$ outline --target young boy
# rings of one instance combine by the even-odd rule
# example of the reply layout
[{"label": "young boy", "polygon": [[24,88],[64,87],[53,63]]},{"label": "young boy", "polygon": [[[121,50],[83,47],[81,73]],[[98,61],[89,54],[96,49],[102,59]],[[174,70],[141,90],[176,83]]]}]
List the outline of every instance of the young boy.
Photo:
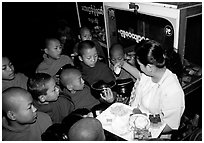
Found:
[{"label": "young boy", "polygon": [[[93,38],[92,39],[92,35],[90,29],[87,27],[81,27],[79,33],[78,37],[80,41],[90,40],[94,42],[97,52],[99,56],[99,60],[101,60],[105,62],[106,63],[107,63],[107,59],[103,50],[101,46],[97,40]],[[79,43],[78,43],[74,46],[73,53],[76,55],[78,55],[78,49]]]},{"label": "young boy", "polygon": [[61,45],[59,40],[52,38],[48,39],[47,38],[45,42],[46,46],[44,50],[45,54],[43,56],[44,60],[40,63],[36,70],[36,73],[47,73],[53,76],[58,72],[61,67],[67,64],[69,64],[73,65],[73,61],[72,60],[69,56],[63,55],[61,55],[62,50]]},{"label": "young boy", "polygon": [[[113,44],[110,49],[110,60],[111,64],[110,68],[114,71],[112,72],[116,72],[114,70],[114,65],[117,65],[115,64],[121,62],[125,60],[125,55],[124,50],[122,46],[123,45],[116,43],[118,44]],[[123,79],[132,78],[134,82],[136,80],[133,76],[123,69],[121,69],[120,73],[116,74],[115,73],[115,78],[118,79]]]},{"label": "young boy", "polygon": [[75,107],[76,109],[83,108],[91,109],[94,106],[100,103],[96,98],[91,95],[90,87],[84,84],[84,79],[83,81],[81,73],[78,69],[74,68],[68,68],[66,69],[65,69],[61,72],[60,79],[61,82],[64,87],[64,93],[69,95],[70,96],[71,96],[73,103],[74,101]]},{"label": "young boy", "polygon": [[84,80],[88,82],[89,85],[91,85],[96,82],[100,80],[104,80],[104,82],[109,83],[107,82],[115,81],[115,78],[110,68],[105,63],[98,61],[98,55],[94,42],[90,41],[91,40],[88,40],[80,42],[79,47],[79,58],[81,66],[82,75]]},{"label": "young boy", "polygon": [[40,141],[41,139],[41,135],[52,123],[51,119],[50,118],[47,114],[41,112],[37,112],[37,110],[33,105],[32,103],[33,101],[32,97],[29,92],[22,88],[18,87],[12,87],[5,90],[2,95],[2,108],[3,112],[2,123],[2,140],[5,141]]},{"label": "young boy", "polygon": [[61,95],[61,93],[59,96],[59,90],[57,86],[56,85],[55,81],[49,74],[43,73],[38,73],[33,77],[28,79],[28,88],[33,96],[34,102],[33,102],[36,108],[40,111],[47,113],[51,118],[54,124],[55,123],[61,123],[61,122],[63,119],[65,117],[71,112],[74,110],[74,105],[69,97]]},{"label": "young boy", "polygon": [[3,56],[2,59],[2,91],[3,91],[8,88],[11,87],[21,87],[25,89],[27,89],[27,83],[28,77],[26,76],[22,73],[15,73],[15,70],[13,65],[9,59],[8,57]]}]

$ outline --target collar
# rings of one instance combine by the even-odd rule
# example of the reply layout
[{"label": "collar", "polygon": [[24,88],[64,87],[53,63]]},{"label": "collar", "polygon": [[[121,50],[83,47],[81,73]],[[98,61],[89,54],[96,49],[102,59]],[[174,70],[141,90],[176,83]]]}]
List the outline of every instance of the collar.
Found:
[{"label": "collar", "polygon": [[21,126],[20,128],[20,126],[17,128],[10,126],[8,122],[5,117],[2,117],[2,127],[3,127],[7,130],[14,132],[23,132],[21,131],[25,132],[24,131],[29,129],[30,127],[30,125],[28,124],[25,126]]},{"label": "collar", "polygon": [[53,63],[55,61],[57,61],[55,59],[51,58],[46,54],[43,54],[43,56],[45,63],[49,65]]},{"label": "collar", "polygon": [[158,83],[157,83],[160,87],[162,84],[169,75],[170,71],[166,68],[166,69],[162,77]]}]

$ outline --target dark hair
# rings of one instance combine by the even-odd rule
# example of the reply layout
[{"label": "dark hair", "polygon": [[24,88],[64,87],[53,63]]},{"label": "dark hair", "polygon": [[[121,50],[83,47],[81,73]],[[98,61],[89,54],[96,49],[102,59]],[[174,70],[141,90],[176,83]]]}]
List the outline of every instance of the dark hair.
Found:
[{"label": "dark hair", "polygon": [[93,41],[89,40],[84,40],[86,41],[81,41],[78,46],[78,52],[79,56],[82,56],[83,55],[85,50],[87,49],[91,49],[95,47],[95,45]]},{"label": "dark hair", "polygon": [[139,61],[145,66],[148,64],[152,64],[159,68],[163,68],[165,65],[165,54],[163,49],[159,43],[153,40],[149,40],[145,42],[144,43],[136,52],[136,56]]},{"label": "dark hair", "polygon": [[47,94],[47,90],[48,90],[45,86],[50,79],[52,78],[49,74],[45,73],[36,73],[35,75],[29,78],[27,83],[28,89],[28,90],[31,94],[33,98],[33,99],[38,100],[38,97],[41,95],[45,95]]}]

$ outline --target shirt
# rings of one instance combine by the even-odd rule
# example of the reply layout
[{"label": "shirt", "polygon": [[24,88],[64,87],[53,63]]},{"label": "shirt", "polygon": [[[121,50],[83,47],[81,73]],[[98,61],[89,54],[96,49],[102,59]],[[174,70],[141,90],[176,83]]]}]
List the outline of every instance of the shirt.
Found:
[{"label": "shirt", "polygon": [[82,62],[81,63],[82,67],[81,72],[82,70],[82,75],[83,79],[89,83],[89,85],[91,85],[96,82],[100,80],[105,80],[103,81],[108,82],[115,81],[115,78],[112,71],[111,70],[105,63],[97,61],[97,64],[96,62],[95,67],[90,67],[86,65]]},{"label": "shirt", "polygon": [[75,109],[84,108],[90,109],[94,106],[100,103],[91,93],[90,88],[86,85],[85,85],[83,90],[79,91],[77,91],[74,93],[69,92],[66,88],[66,90],[64,90],[65,94],[68,94],[71,98],[74,103],[75,107]]},{"label": "shirt", "polygon": [[12,80],[2,80],[2,91],[3,91],[8,88],[13,87],[20,87],[27,90],[27,83],[28,77],[26,76],[22,73],[18,73],[14,76],[16,77]]},{"label": "shirt", "polygon": [[44,54],[44,56],[43,54],[44,59],[39,65],[36,70],[36,73],[47,73],[52,76],[53,76],[58,72],[61,67],[67,64],[69,64],[73,65],[73,61],[72,60],[69,56],[63,55],[61,55],[59,59],[56,60],[51,58],[47,57],[48,56]]},{"label": "shirt", "polygon": [[68,97],[66,97],[62,95],[60,95],[58,99],[56,100],[58,101],[49,102],[49,104],[39,104],[35,99],[33,103],[36,108],[40,111],[48,114],[51,118],[53,123],[61,123],[62,120],[74,110],[74,106],[71,100],[68,100]]},{"label": "shirt", "polygon": [[152,114],[158,114],[162,115],[162,120],[166,123],[173,129],[178,129],[178,128],[180,124],[180,119],[183,113],[185,108],[184,93],[176,75],[171,72],[170,70],[166,69],[166,70],[160,81],[157,83],[152,82],[152,81],[151,77],[145,75],[145,74],[141,73],[141,79],[136,81],[132,91],[129,104],[133,107],[138,107],[144,111],[145,112]]}]

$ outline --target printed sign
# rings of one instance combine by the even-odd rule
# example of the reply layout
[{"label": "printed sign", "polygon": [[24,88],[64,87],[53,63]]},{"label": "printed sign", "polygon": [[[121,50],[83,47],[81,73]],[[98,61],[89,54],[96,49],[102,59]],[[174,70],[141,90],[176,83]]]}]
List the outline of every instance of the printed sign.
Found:
[{"label": "printed sign", "polygon": [[103,4],[102,2],[77,2],[78,6],[79,15],[82,28],[84,26],[85,26],[90,28],[92,32],[92,36],[97,39],[100,43],[106,44],[105,27],[104,17]]}]

